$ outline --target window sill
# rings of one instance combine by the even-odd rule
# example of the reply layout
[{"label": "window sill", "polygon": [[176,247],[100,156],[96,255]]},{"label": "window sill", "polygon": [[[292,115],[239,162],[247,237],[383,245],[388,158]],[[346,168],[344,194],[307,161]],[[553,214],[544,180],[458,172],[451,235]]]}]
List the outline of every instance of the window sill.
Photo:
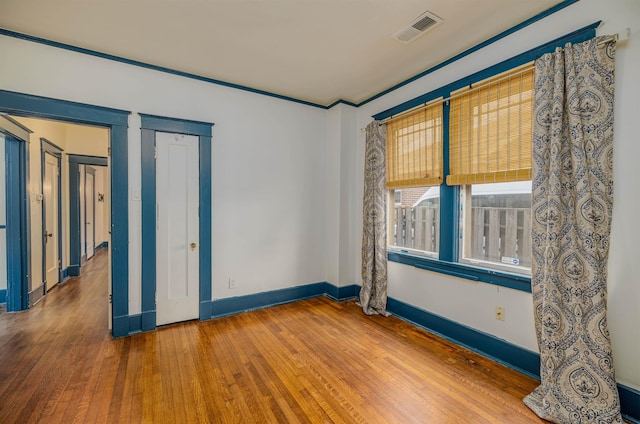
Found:
[{"label": "window sill", "polygon": [[531,278],[528,276],[513,274],[498,271],[475,267],[469,265],[444,261],[431,258],[392,251],[387,252],[389,261],[400,263],[422,269],[441,273],[473,281],[477,281],[527,292],[531,292]]}]

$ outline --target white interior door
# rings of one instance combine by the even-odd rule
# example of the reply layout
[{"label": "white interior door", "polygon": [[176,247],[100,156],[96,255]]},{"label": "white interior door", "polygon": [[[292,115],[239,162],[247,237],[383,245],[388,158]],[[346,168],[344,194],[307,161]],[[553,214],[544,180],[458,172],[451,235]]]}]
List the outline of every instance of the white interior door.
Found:
[{"label": "white interior door", "polygon": [[49,290],[59,282],[59,246],[58,239],[59,237],[58,224],[59,199],[58,194],[58,174],[59,172],[58,159],[54,156],[46,152],[44,153],[45,163],[43,188],[45,215],[44,223],[45,255],[45,268],[46,290]]},{"label": "white interior door", "polygon": [[159,325],[199,318],[199,150],[197,137],[177,134],[162,133],[158,132],[156,136],[156,197],[157,201],[156,232],[156,321]]},{"label": "white interior door", "polygon": [[86,175],[85,186],[85,203],[86,207],[85,222],[85,228],[86,250],[87,260],[91,258],[94,254],[95,248],[95,233],[94,229],[95,221],[95,215],[94,211],[95,201],[94,195],[95,183],[95,176],[87,171]]}]

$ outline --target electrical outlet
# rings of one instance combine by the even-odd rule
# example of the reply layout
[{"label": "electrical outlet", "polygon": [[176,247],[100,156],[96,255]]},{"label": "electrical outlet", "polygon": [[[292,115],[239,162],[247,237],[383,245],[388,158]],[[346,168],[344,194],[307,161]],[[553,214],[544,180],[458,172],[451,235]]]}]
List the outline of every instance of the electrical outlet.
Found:
[{"label": "electrical outlet", "polygon": [[236,283],[235,279],[231,278],[230,277],[228,283],[229,289],[233,289],[236,288]]},{"label": "electrical outlet", "polygon": [[496,306],[495,311],[495,316],[496,320],[503,321],[505,321],[505,308],[500,306]]}]

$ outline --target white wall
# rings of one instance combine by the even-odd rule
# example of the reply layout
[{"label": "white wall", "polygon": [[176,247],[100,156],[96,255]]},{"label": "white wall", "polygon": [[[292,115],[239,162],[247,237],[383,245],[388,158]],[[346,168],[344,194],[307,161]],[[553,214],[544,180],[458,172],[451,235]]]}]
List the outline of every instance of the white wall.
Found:
[{"label": "white wall", "polygon": [[[549,41],[599,20],[604,20],[598,34],[613,34],[629,26],[632,31],[631,39],[618,46],[616,59],[615,140],[614,176],[615,180],[615,197],[609,268],[609,302],[608,323],[612,341],[617,381],[640,390],[640,286],[637,282],[637,258],[640,254],[640,226],[634,224],[640,204],[640,192],[636,187],[640,177],[637,161],[640,156],[640,145],[637,141],[637,100],[640,96],[640,81],[637,75],[640,68],[640,2],[633,0],[582,0],[577,3],[500,41],[361,107],[358,111],[358,128],[365,127],[373,115]],[[472,282],[395,263],[389,263],[389,296],[534,351],[538,351],[535,339],[531,294],[483,283]],[[364,156],[362,135],[358,134],[358,140],[355,144],[355,156],[344,156],[340,159],[355,165],[356,180],[342,180],[343,186],[355,193],[362,193],[363,181],[362,177]],[[354,213],[349,218],[356,240],[360,240],[361,196],[352,198]],[[498,305],[506,307],[506,320],[502,322],[494,319],[494,308]],[[360,257],[351,264],[357,271],[360,267]]]},{"label": "white wall", "polygon": [[[213,297],[222,298],[277,289],[326,280],[325,241],[326,216],[325,161],[326,111],[269,97],[166,74],[7,37],[0,37],[0,48],[5,58],[0,65],[0,77],[3,89],[133,111],[129,121],[129,176],[131,197],[140,190],[140,120],[137,112],[209,122],[214,122],[212,153],[212,247]],[[130,271],[129,314],[140,313],[140,201],[132,200],[129,207],[130,221]],[[228,289],[229,277],[236,279],[237,289]]]}]

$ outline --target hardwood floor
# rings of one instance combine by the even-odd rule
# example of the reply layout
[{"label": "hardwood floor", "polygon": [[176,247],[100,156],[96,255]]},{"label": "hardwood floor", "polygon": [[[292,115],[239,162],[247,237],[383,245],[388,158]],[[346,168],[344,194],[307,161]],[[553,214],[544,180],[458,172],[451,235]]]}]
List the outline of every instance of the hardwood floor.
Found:
[{"label": "hardwood floor", "polygon": [[354,302],[340,303],[321,297],[204,322],[183,323],[113,341],[107,328],[107,283],[106,252],[102,251],[83,268],[83,277],[71,279],[52,291],[30,311],[12,314],[0,313],[0,423],[139,423],[294,423],[298,422],[443,423],[543,423],[520,400],[536,386],[536,381],[393,317],[365,316]]}]

